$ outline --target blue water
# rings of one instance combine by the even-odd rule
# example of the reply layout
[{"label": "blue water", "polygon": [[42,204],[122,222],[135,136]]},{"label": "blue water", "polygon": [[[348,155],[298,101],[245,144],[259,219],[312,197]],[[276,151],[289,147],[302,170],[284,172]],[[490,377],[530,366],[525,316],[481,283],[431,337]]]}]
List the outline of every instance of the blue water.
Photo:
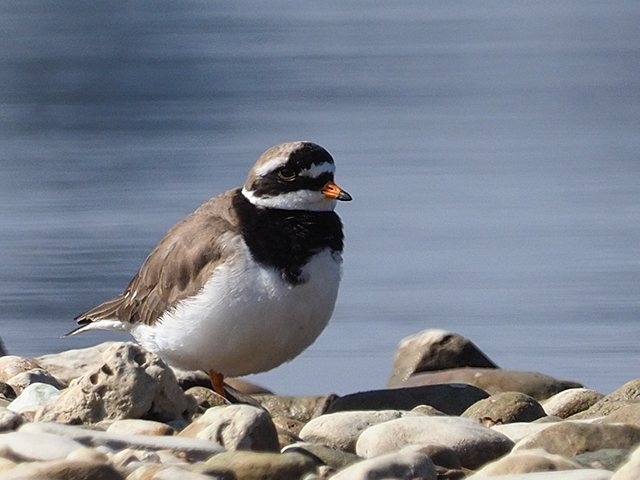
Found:
[{"label": "blue water", "polygon": [[249,378],[286,394],[341,392],[383,387],[389,375],[395,348],[401,338],[426,328],[448,329],[468,336],[503,368],[534,370],[577,381],[606,392],[639,375],[640,296],[640,3],[632,1],[402,1],[387,5],[364,2],[255,2],[97,2],[27,0],[0,3],[0,334],[10,353],[32,356],[124,338],[108,333],[61,339],[77,313],[121,291],[165,230],[213,194],[241,184],[256,156],[270,145],[292,139],[308,139],[324,145],[336,157],[339,183],[354,196],[354,202],[338,205],[347,233],[343,283],[333,319],[324,334],[305,354],[284,367]]}]

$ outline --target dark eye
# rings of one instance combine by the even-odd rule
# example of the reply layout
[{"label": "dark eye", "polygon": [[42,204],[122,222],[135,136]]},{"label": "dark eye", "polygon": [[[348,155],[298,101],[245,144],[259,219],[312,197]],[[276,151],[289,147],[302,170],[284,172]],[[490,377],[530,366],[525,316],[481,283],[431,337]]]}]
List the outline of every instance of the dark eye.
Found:
[{"label": "dark eye", "polygon": [[278,174],[279,178],[285,181],[289,182],[294,180],[296,176],[295,172],[288,168],[285,167],[279,170]]}]

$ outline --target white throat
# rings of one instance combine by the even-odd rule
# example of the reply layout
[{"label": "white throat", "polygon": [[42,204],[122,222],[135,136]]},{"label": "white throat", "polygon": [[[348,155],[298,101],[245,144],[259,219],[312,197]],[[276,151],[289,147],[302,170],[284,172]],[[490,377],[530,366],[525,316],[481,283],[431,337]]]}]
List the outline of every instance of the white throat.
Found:
[{"label": "white throat", "polygon": [[254,205],[260,207],[288,210],[327,211],[334,211],[336,204],[336,200],[327,198],[322,192],[310,190],[300,190],[284,193],[274,196],[257,196],[250,190],[243,188],[242,193],[247,200]]}]

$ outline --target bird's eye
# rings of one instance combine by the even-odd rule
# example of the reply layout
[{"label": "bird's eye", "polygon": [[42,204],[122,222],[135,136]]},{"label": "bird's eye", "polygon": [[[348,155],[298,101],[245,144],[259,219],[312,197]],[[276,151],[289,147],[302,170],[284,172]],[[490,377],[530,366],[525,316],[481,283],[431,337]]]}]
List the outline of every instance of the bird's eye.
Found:
[{"label": "bird's eye", "polygon": [[290,169],[289,169],[285,167],[281,169],[278,173],[279,178],[285,181],[289,182],[294,180],[296,176],[296,173]]}]

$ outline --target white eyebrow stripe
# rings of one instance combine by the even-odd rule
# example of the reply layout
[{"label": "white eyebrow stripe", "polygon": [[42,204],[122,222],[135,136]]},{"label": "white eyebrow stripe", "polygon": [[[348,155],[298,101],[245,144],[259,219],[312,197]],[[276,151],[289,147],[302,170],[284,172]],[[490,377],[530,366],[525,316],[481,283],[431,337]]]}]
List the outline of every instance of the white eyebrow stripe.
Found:
[{"label": "white eyebrow stripe", "polygon": [[309,169],[303,169],[299,174],[299,176],[314,178],[317,178],[323,174],[329,173],[334,174],[335,172],[335,165],[331,163],[326,162],[312,165]]},{"label": "white eyebrow stripe", "polygon": [[262,165],[256,167],[254,171],[256,175],[260,177],[264,176],[282,166],[287,162],[289,156],[283,157],[285,156],[279,156],[271,159]]}]

